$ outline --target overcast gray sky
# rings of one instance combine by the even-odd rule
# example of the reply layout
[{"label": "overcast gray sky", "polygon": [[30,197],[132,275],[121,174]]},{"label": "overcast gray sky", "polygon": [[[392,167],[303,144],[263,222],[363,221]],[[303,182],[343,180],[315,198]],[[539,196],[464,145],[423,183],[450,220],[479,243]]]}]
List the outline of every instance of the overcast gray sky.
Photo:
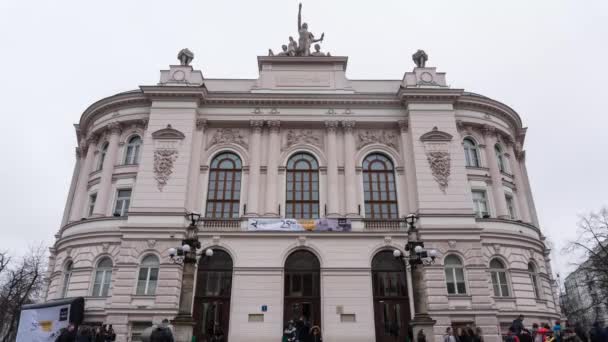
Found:
[{"label": "overcast gray sky", "polygon": [[[518,112],[529,129],[526,141],[527,163],[542,228],[559,249],[569,239],[575,238],[577,215],[608,205],[607,190],[608,143],[605,137],[608,115],[606,108],[608,65],[608,0],[571,1],[539,0],[479,1],[400,1],[304,0],[303,15],[313,33],[325,32],[324,50],[349,57],[348,78],[399,79],[412,68],[411,54],[420,47],[429,53],[429,64],[446,73],[451,85],[488,96],[508,104]],[[3,152],[0,174],[0,215],[3,219],[0,249],[18,253],[34,242],[52,244],[59,225],[74,165],[76,140],[73,127],[86,107],[105,96],[157,82],[160,69],[176,62],[176,53],[186,46],[195,53],[194,66],[202,70],[206,78],[257,78],[256,55],[265,55],[269,47],[277,51],[290,35],[296,34],[297,0],[147,1],[0,1],[0,65],[3,69],[0,84],[2,131],[0,142]],[[555,270],[566,270],[569,258],[555,252]]]}]

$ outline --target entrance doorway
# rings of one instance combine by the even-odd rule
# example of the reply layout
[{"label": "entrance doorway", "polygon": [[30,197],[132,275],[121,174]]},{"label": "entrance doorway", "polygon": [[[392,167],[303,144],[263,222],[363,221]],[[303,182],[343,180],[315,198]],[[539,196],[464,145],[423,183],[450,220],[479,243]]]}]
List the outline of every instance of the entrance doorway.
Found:
[{"label": "entrance doorway", "polygon": [[213,337],[218,338],[223,335],[222,341],[227,341],[228,337],[231,289],[232,281],[233,263],[229,254],[221,250],[215,250],[212,257],[202,257],[199,262],[193,316],[195,321],[194,334],[196,341],[206,342],[211,341]]},{"label": "entrance doorway", "polygon": [[376,342],[388,342],[405,341],[409,331],[410,314],[404,263],[400,259],[394,258],[392,251],[383,251],[376,254],[372,261],[372,273],[375,327]]},{"label": "entrance doorway", "polygon": [[308,329],[316,325],[321,327],[320,302],[320,263],[316,256],[308,251],[300,250],[292,253],[287,259],[285,264],[284,316],[284,324],[290,321],[294,321],[296,327],[300,327],[303,323],[308,325]]}]

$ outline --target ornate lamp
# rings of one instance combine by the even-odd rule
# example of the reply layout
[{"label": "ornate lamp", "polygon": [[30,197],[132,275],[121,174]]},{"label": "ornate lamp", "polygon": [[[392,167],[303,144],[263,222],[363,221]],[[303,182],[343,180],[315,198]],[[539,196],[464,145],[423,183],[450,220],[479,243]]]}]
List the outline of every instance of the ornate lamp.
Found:
[{"label": "ornate lamp", "polygon": [[[198,227],[197,225],[201,218],[201,215],[196,213],[188,213],[184,216],[190,220],[190,224],[187,228],[186,235],[186,239],[182,240],[181,246],[169,249],[168,251],[171,259],[175,264],[196,263],[201,254],[197,253],[197,250],[201,248],[201,244],[198,238]],[[209,257],[213,256],[213,250],[210,249],[205,250],[205,255]]]},{"label": "ornate lamp", "polygon": [[[407,261],[410,266],[414,268],[418,265],[427,265],[434,264],[438,253],[433,249],[427,251],[424,247],[424,242],[413,239],[410,239],[405,246],[406,255],[402,256],[401,250],[394,250],[393,254],[395,258],[402,258]],[[419,217],[413,213],[406,216],[404,219],[408,227],[408,232],[416,232],[416,228],[415,224]]]}]

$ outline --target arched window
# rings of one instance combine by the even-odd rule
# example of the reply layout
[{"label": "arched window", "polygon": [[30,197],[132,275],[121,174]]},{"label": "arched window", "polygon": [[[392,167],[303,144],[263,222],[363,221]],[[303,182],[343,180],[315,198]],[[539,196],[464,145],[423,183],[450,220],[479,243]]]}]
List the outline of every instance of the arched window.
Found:
[{"label": "arched window", "polygon": [[320,263],[317,257],[311,252],[304,250],[298,250],[290,254],[285,263],[284,276],[284,296],[283,321],[296,320],[303,316],[310,322],[312,326],[321,324],[320,287]]},{"label": "arched window", "polygon": [[206,211],[206,217],[211,218],[238,218],[240,213],[239,205],[240,201],[241,181],[242,164],[240,159],[236,154],[227,152],[216,156],[211,163],[209,181]]},{"label": "arched window", "polygon": [[111,281],[112,275],[112,269],[113,265],[112,260],[108,257],[103,257],[97,264],[94,281],[92,297],[107,297]]},{"label": "arched window", "polygon": [[495,258],[490,261],[490,270],[493,288],[494,296],[501,297],[509,297],[509,285],[508,287],[506,268],[503,262]]},{"label": "arched window", "polygon": [[478,147],[474,140],[470,138],[465,138],[463,142],[464,150],[465,154],[466,166],[475,167],[480,167],[480,163],[479,152]]},{"label": "arched window", "polygon": [[297,153],[290,157],[287,163],[286,214],[286,218],[315,219],[319,217],[319,169],[317,160],[312,155],[305,153]]},{"label": "arched window", "polygon": [[130,138],[127,144],[127,146],[124,163],[125,165],[134,164],[138,164],[139,157],[141,144],[142,144],[142,141],[140,137],[136,135]]},{"label": "arched window", "polygon": [[139,271],[136,294],[139,295],[154,295],[157,285],[159,270],[159,261],[157,257],[153,255],[148,255],[142,260]]},{"label": "arched window", "polygon": [[100,155],[98,161],[97,170],[101,170],[103,167],[104,162],[108,149],[109,144],[110,143],[106,142],[102,145],[102,147],[100,151]]},{"label": "arched window", "polygon": [[68,296],[67,295],[69,287],[70,280],[72,275],[73,263],[72,261],[68,261],[68,262],[65,267],[64,272],[63,281],[62,296],[60,297],[64,298]]},{"label": "arched window", "polygon": [[463,265],[461,261],[457,256],[453,255],[445,256],[444,262],[446,281],[447,289],[449,294],[466,294],[466,288],[464,274],[464,270]]},{"label": "arched window", "polygon": [[392,162],[385,156],[381,154],[370,154],[363,160],[363,179],[365,207],[365,217],[375,219],[398,219],[397,195],[396,194],[394,170]]},{"label": "arched window", "polygon": [[529,262],[528,265],[528,270],[530,278],[534,293],[536,299],[540,299],[540,288],[538,282],[538,277],[537,273],[536,268],[533,262]]},{"label": "arched window", "polygon": [[499,144],[496,144],[494,147],[495,152],[499,169],[502,172],[506,172],[505,162],[503,154],[502,149]]}]

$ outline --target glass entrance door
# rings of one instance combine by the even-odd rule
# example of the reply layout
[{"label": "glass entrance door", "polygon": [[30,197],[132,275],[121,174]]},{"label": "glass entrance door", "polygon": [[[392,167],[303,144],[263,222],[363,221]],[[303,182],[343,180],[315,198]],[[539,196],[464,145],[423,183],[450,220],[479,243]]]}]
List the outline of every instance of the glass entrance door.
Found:
[{"label": "glass entrance door", "polygon": [[303,332],[306,337],[310,328],[316,325],[321,327],[320,302],[320,267],[319,262],[315,255],[307,251],[301,250],[293,253],[289,256],[285,264],[284,305],[284,328],[287,327],[289,321],[293,321],[294,325],[300,334]]}]

